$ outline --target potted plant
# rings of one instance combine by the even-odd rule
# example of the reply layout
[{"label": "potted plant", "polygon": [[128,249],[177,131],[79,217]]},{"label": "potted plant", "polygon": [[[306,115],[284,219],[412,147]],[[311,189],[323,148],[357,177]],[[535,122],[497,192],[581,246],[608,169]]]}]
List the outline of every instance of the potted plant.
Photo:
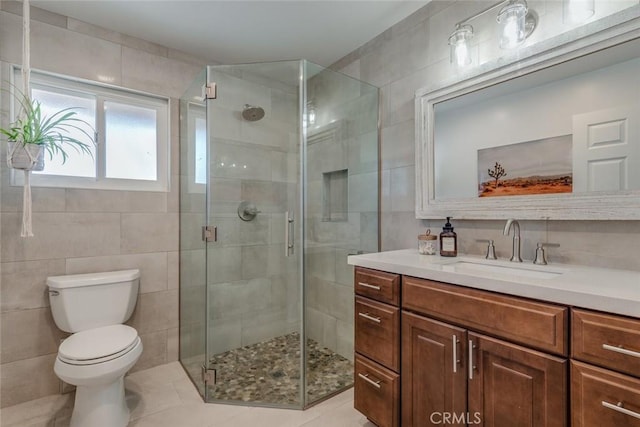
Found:
[{"label": "potted plant", "polygon": [[[16,120],[6,128],[0,127],[0,133],[6,136],[8,140],[7,161],[8,166],[15,169],[31,170],[40,171],[44,169],[44,154],[46,150],[51,160],[54,155],[62,155],[63,164],[68,157],[66,149],[72,148],[79,152],[83,152],[92,156],[91,145],[95,143],[94,138],[81,125],[92,126],[85,121],[77,117],[77,111],[73,108],[66,108],[49,115],[43,115],[41,105],[39,101],[31,99],[21,93],[16,99],[20,105],[20,111]],[[80,132],[86,136],[88,142],[84,142],[72,136],[74,130]]]}]

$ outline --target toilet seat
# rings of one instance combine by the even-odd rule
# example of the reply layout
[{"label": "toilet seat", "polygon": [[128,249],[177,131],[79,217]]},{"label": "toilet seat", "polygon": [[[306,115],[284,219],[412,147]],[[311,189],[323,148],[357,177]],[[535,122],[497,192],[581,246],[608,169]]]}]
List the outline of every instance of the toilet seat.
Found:
[{"label": "toilet seat", "polygon": [[83,331],[73,334],[60,345],[58,353],[58,359],[65,363],[73,365],[90,365],[102,363],[122,356],[130,351],[137,345],[140,340],[136,330],[130,326],[118,324]]}]

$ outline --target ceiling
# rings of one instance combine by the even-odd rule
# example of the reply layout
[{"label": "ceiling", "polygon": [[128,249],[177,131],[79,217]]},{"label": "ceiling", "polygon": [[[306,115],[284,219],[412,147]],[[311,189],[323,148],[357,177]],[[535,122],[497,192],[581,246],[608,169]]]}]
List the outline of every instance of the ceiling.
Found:
[{"label": "ceiling", "polygon": [[429,2],[431,0],[299,0],[279,1],[157,0],[122,1],[114,0],[32,0],[32,5],[96,25],[182,51],[219,63],[228,64],[295,59],[306,59],[327,67]]}]

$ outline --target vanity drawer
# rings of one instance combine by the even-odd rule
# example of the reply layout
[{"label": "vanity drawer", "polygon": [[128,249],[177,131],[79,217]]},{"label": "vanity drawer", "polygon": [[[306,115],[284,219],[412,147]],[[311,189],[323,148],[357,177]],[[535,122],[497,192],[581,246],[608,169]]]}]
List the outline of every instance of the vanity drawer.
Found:
[{"label": "vanity drawer", "polygon": [[399,351],[400,341],[399,326],[400,310],[396,307],[356,295],[355,302],[355,351],[360,353],[380,363],[397,372],[399,371]]},{"label": "vanity drawer", "polygon": [[566,307],[498,294],[491,292],[403,276],[402,303],[403,308],[418,312],[468,328],[549,352],[566,356],[568,352],[568,308]]},{"label": "vanity drawer", "polygon": [[571,413],[572,427],[589,427],[593,426],[606,427],[640,427],[640,380],[611,371],[572,361],[571,366]]},{"label": "vanity drawer", "polygon": [[400,275],[391,273],[368,269],[360,267],[356,267],[355,272],[355,294],[362,295],[380,301],[395,305],[399,305]]},{"label": "vanity drawer", "polygon": [[355,354],[354,408],[359,411],[379,427],[395,427],[399,425],[400,382],[398,374],[362,356]]},{"label": "vanity drawer", "polygon": [[578,309],[572,309],[572,357],[581,360],[640,377],[640,320],[609,314],[604,314]]}]

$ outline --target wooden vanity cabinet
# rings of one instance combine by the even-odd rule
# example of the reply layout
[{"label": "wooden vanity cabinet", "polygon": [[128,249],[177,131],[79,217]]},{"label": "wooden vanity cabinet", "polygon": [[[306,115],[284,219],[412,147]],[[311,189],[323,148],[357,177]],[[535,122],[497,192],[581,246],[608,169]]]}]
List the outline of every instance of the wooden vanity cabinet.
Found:
[{"label": "wooden vanity cabinet", "polygon": [[[552,355],[507,341],[510,337],[521,343],[527,341],[527,334],[531,335],[534,346],[552,348],[562,355],[566,350],[568,311],[566,307],[543,303],[409,277],[403,277],[402,346],[402,427],[443,425],[518,426],[564,427],[568,422],[567,410],[568,378],[566,358]],[[490,331],[498,337],[492,337],[478,331]],[[524,320],[525,311],[532,315]],[[525,322],[520,326],[514,319]]]},{"label": "wooden vanity cabinet", "polygon": [[380,427],[395,426],[409,427],[445,425],[532,427],[618,427],[640,427],[640,319],[538,301],[455,285],[357,267],[355,273],[355,391],[354,406]]},{"label": "wooden vanity cabinet", "polygon": [[399,427],[400,401],[400,279],[399,275],[358,267],[356,267],[354,275],[355,302],[354,319],[355,328],[354,407],[379,427]]}]

